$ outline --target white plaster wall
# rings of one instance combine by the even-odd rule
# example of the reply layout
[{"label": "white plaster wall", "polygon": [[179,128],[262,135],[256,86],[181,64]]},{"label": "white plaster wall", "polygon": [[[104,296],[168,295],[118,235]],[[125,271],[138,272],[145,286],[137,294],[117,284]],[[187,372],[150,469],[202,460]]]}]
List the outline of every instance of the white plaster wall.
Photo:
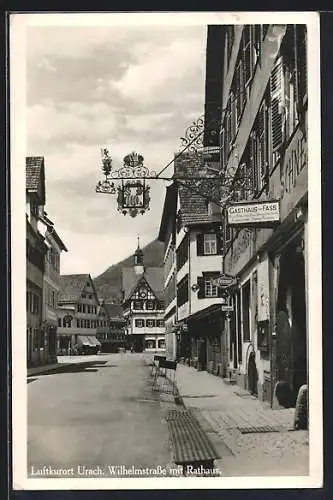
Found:
[{"label": "white plaster wall", "polygon": [[188,317],[189,313],[189,302],[187,302],[181,306],[177,309],[177,314],[178,320],[182,320]]},{"label": "white plaster wall", "polygon": [[177,283],[179,283],[189,272],[189,259],[177,273]]},{"label": "white plaster wall", "polygon": [[222,255],[197,256],[197,236],[198,232],[191,232],[190,237],[190,273],[189,280],[191,307],[191,314],[204,309],[216,303],[222,303],[222,298],[210,298],[198,299],[198,292],[194,292],[191,290],[191,286],[196,283],[199,276],[202,276],[203,272],[222,272]]}]

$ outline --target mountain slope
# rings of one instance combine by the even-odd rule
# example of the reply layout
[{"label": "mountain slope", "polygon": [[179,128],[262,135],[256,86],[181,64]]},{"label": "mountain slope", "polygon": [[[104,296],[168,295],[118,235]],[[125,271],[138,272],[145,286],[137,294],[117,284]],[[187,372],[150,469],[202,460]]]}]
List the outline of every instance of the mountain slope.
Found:
[{"label": "mountain slope", "polygon": [[[98,276],[93,280],[99,297],[105,299],[116,302],[121,302],[121,296],[122,268],[133,266],[133,255],[131,255],[120,262],[109,267],[105,272]],[[145,267],[159,267],[163,266],[164,244],[156,240],[154,240],[142,248],[144,255],[144,263]]]}]

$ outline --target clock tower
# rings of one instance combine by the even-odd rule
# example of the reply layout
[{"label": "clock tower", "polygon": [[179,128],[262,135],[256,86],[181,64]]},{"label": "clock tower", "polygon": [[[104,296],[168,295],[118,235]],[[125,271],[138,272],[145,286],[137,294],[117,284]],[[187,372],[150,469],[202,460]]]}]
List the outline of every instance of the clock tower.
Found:
[{"label": "clock tower", "polygon": [[134,254],[134,266],[135,272],[138,276],[139,275],[144,273],[143,256],[144,256],[142,249],[140,248],[139,235],[138,237],[138,245],[136,250]]}]

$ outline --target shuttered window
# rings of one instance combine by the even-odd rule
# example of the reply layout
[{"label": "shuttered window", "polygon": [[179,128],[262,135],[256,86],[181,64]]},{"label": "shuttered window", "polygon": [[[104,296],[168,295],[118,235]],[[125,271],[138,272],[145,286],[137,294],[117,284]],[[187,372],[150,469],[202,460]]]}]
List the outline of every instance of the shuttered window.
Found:
[{"label": "shuttered window", "polygon": [[188,233],[183,239],[176,251],[176,255],[177,271],[179,271],[187,261],[188,259]]},{"label": "shuttered window", "polygon": [[251,38],[251,25],[245,25],[243,31],[242,43],[243,47],[244,74],[245,80],[245,86],[249,85],[252,77],[253,61],[252,47]]},{"label": "shuttered window", "polygon": [[258,154],[257,175],[257,187],[258,191],[261,191],[268,181],[268,146],[269,142],[268,131],[268,119],[267,106],[264,100],[259,111],[257,121]]},{"label": "shuttered window", "polygon": [[188,275],[187,275],[178,283],[177,288],[177,306],[179,307],[186,303],[189,299],[188,282]]},{"label": "shuttered window", "polygon": [[214,233],[206,233],[208,234],[204,234],[204,254],[207,255],[215,255],[217,252],[217,241],[216,234]]},{"label": "shuttered window", "polygon": [[283,72],[282,59],[283,58],[279,57],[276,62],[273,68],[270,80],[271,111],[271,126],[272,144],[273,152],[277,150],[281,145],[283,137],[283,119],[284,97],[284,83]]},{"label": "shuttered window", "polygon": [[213,284],[211,279],[207,277],[205,280],[204,285],[205,283],[205,297],[208,298],[217,297],[218,295],[218,290],[217,286]]},{"label": "shuttered window", "polygon": [[241,58],[238,63],[236,68],[235,77],[233,85],[234,91],[236,98],[236,110],[237,116],[236,118],[237,124],[238,126],[243,112],[246,100],[245,78],[244,75],[244,66],[243,61]]},{"label": "shuttered window", "polygon": [[198,299],[211,298],[218,298],[222,297],[222,289],[216,286],[213,282],[213,280],[219,277],[220,273],[219,271],[211,272],[203,272],[203,276],[197,276],[197,283],[199,287],[198,292]]},{"label": "shuttered window", "polygon": [[204,255],[204,237],[202,233],[198,233],[196,237],[197,247],[197,256],[201,256]]}]

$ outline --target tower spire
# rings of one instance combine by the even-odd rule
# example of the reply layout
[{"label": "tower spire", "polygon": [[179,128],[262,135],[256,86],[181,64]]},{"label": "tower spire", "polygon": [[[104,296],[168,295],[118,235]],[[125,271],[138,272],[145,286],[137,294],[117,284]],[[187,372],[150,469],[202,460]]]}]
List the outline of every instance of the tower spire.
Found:
[{"label": "tower spire", "polygon": [[135,272],[138,274],[142,274],[144,271],[143,259],[144,255],[142,250],[140,247],[140,236],[138,233],[137,238],[137,248],[134,254],[134,264]]}]

